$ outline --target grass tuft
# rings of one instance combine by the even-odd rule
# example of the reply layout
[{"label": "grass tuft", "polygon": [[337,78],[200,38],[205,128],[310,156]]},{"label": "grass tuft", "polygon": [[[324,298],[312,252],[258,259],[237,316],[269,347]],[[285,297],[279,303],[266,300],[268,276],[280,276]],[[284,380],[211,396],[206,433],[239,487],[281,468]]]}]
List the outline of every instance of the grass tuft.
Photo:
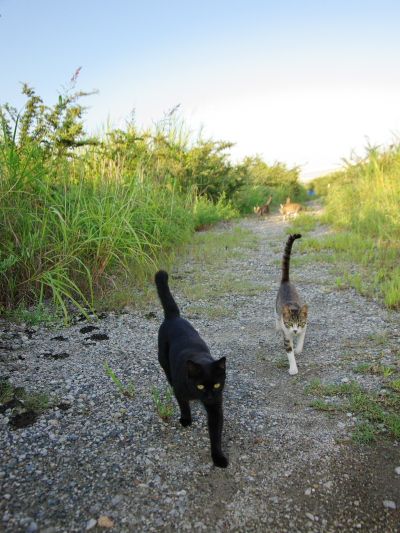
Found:
[{"label": "grass tuft", "polygon": [[307,213],[301,213],[291,221],[291,225],[285,230],[287,234],[291,234],[296,233],[306,234],[312,231],[317,227],[319,220],[317,216],[313,214]]},{"label": "grass tuft", "polygon": [[[349,411],[364,419],[362,423],[356,429],[354,439],[358,442],[371,442],[375,440],[375,436],[381,434],[388,434],[397,440],[400,436],[400,397],[397,393],[393,394],[378,394],[366,391],[359,385],[355,382],[351,382],[343,384],[322,384],[320,380],[314,380],[305,388],[306,394],[312,394],[316,396],[336,396],[345,397],[343,402],[334,407],[338,410]],[[313,407],[320,410],[332,410],[325,407],[326,402],[319,400],[314,400]]]},{"label": "grass tuft", "polygon": [[109,376],[112,381],[121,395],[125,396],[129,398],[133,398],[136,394],[134,383],[130,382],[125,386],[110,366],[106,360],[103,365],[105,370],[106,375]]},{"label": "grass tuft", "polygon": [[357,425],[352,434],[353,441],[359,444],[370,444],[376,441],[377,436],[377,432],[375,428],[371,423],[367,422],[362,422]]},{"label": "grass tuft", "polygon": [[162,420],[167,421],[171,418],[174,412],[173,396],[173,392],[171,387],[167,387],[163,393],[157,387],[153,387],[151,393],[155,409],[157,413]]}]

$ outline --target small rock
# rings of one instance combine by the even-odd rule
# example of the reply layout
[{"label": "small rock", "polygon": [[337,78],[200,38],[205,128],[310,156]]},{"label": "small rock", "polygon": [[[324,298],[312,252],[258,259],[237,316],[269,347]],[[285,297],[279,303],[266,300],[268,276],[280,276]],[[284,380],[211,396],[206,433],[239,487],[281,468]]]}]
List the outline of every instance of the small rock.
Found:
[{"label": "small rock", "polygon": [[89,520],[86,525],[86,530],[89,530],[93,528],[97,525],[97,521],[93,518]]},{"label": "small rock", "polygon": [[308,512],[305,513],[305,514],[308,519],[309,517],[309,520],[314,521],[315,519],[314,515]]},{"label": "small rock", "polygon": [[310,487],[306,489],[304,493],[306,496],[310,496],[312,492],[312,490]]},{"label": "small rock", "polygon": [[123,500],[123,496],[121,495],[117,495],[113,497],[111,501],[112,505],[115,506],[122,502]]},{"label": "small rock", "polygon": [[395,468],[395,473],[398,475],[400,475],[400,466],[399,466]]},{"label": "small rock", "polygon": [[100,516],[97,522],[98,526],[104,528],[110,528],[114,527],[114,522],[108,517],[104,515],[102,516]]},{"label": "small rock", "polygon": [[384,500],[383,503],[384,507],[388,509],[396,509],[396,505],[394,501],[388,500]]},{"label": "small rock", "polygon": [[37,531],[38,530],[38,526],[37,526],[36,522],[31,522],[28,526],[26,530],[27,533],[33,533]]}]

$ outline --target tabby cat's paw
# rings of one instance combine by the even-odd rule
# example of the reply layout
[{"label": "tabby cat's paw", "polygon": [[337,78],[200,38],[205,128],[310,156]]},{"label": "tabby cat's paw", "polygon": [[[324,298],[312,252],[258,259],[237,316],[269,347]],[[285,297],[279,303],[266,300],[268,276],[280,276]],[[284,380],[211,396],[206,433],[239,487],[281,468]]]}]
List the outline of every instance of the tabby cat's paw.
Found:
[{"label": "tabby cat's paw", "polygon": [[187,419],[189,418],[180,418],[180,422],[183,427],[186,427],[191,425],[192,424],[192,420],[191,418]]},{"label": "tabby cat's paw", "polygon": [[295,375],[299,372],[298,371],[297,367],[293,368],[290,368],[289,370],[289,374],[291,375]]},{"label": "tabby cat's paw", "polygon": [[221,468],[225,468],[228,466],[229,462],[227,458],[222,454],[218,455],[215,455],[212,457],[214,465]]}]

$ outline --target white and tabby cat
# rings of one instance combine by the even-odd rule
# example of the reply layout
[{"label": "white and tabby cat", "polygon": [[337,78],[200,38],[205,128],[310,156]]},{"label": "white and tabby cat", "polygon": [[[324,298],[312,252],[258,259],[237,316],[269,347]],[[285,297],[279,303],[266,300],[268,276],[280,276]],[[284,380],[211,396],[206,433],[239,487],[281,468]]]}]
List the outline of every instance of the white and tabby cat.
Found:
[{"label": "white and tabby cat", "polygon": [[[289,364],[289,374],[294,375],[298,373],[295,355],[302,353],[307,324],[308,305],[304,304],[295,287],[289,280],[289,267],[292,245],[295,240],[301,238],[300,234],[289,235],[284,251],[282,263],[282,278],[276,301],[276,329],[282,331],[284,338],[284,345],[288,356]],[[295,349],[294,346],[294,337],[298,338]]]},{"label": "white and tabby cat", "polygon": [[[302,209],[301,205],[297,203],[292,203],[287,201],[286,204],[280,204],[280,207],[279,211],[282,216],[283,216],[283,221],[292,217],[295,218],[299,213]],[[287,199],[290,200],[290,198]]]}]

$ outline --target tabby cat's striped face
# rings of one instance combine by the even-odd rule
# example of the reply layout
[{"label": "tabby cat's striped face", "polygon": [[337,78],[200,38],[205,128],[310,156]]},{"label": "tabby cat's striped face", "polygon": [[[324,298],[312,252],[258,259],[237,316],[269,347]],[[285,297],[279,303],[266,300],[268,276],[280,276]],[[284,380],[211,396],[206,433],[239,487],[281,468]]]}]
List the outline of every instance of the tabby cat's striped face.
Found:
[{"label": "tabby cat's striped face", "polygon": [[283,323],[287,330],[296,335],[301,333],[307,324],[308,306],[304,304],[299,310],[290,308],[289,306],[285,305],[283,308],[282,313]]}]

